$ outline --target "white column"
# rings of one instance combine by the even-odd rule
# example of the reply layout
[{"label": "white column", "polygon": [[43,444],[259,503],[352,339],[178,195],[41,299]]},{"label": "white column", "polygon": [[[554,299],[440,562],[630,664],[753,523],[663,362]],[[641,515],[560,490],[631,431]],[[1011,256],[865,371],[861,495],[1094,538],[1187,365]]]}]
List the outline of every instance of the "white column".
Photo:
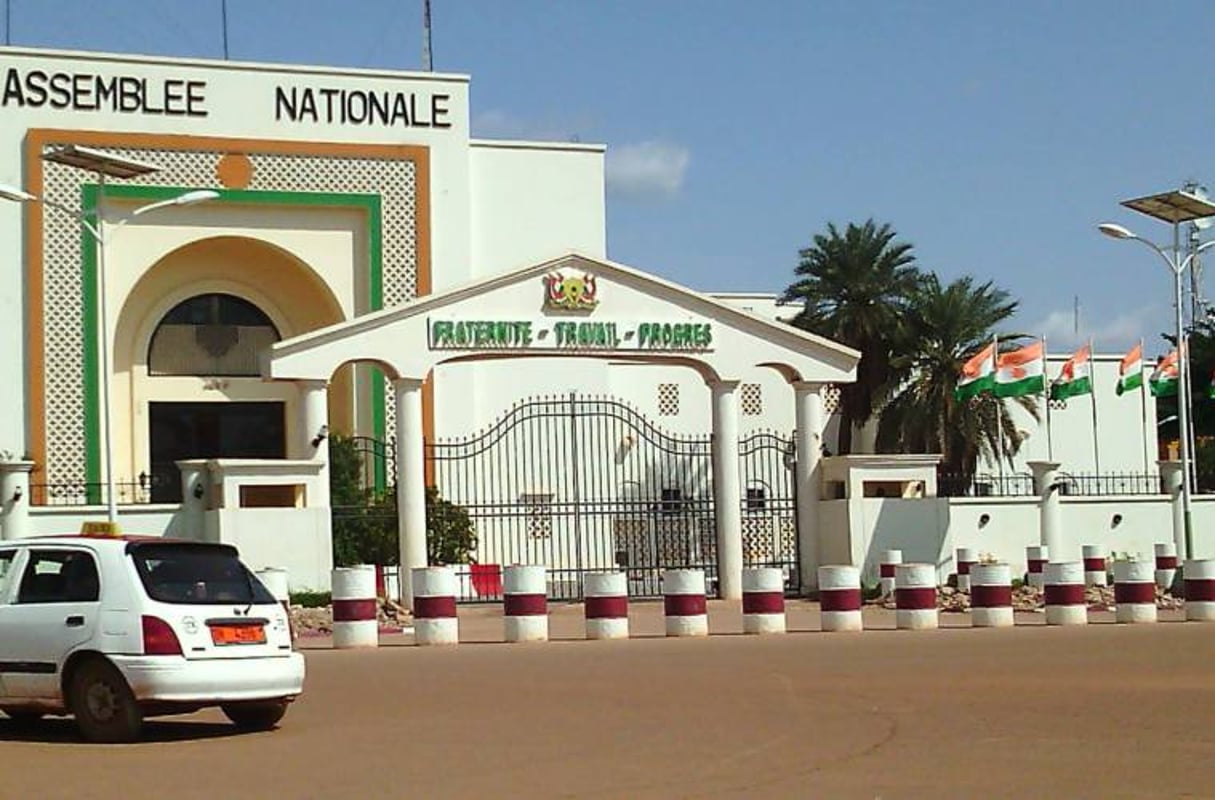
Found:
[{"label": "white column", "polygon": [[1065,553],[1062,544],[1060,501],[1060,491],[1054,485],[1057,479],[1057,473],[1060,463],[1048,461],[1027,461],[1033,475],[1035,491],[1039,498],[1040,534],[1040,545],[1047,547],[1052,559],[1062,561],[1074,556],[1074,553]]},{"label": "white column", "polygon": [[31,535],[29,523],[29,511],[31,500],[29,478],[35,462],[19,460],[0,462],[0,540],[10,540],[24,538]]},{"label": "white column", "polygon": [[180,534],[185,538],[206,540],[205,521],[205,512],[209,503],[208,493],[210,477],[206,459],[188,459],[175,462],[180,474],[182,491],[182,500],[180,520],[184,529]]},{"label": "white column", "polygon": [[796,483],[798,538],[801,583],[803,593],[810,594],[818,589],[818,568],[820,564],[819,541],[819,504],[821,488],[821,474],[823,411],[822,384],[798,382],[793,384],[795,395],[795,415],[797,458],[795,479]]},{"label": "white column", "polygon": [[423,380],[403,378],[394,381],[397,437],[397,493],[401,588],[401,602],[413,610],[412,569],[428,565],[426,530],[423,417],[422,412],[422,394]]},{"label": "white column", "polygon": [[1173,539],[1179,556],[1185,553],[1185,522],[1182,483],[1183,474],[1180,461],[1158,461],[1158,468],[1165,488],[1169,495],[1172,514],[1172,527]]},{"label": "white column", "polygon": [[742,598],[742,580],[743,558],[741,510],[742,497],[739,458],[738,404],[736,391],[740,381],[717,381],[710,384],[713,406],[713,479],[717,542],[719,592],[722,599],[736,600]]},{"label": "white column", "polygon": [[315,485],[307,500],[310,507],[326,507],[330,506],[328,422],[327,381],[317,380],[303,380],[297,382],[300,399],[300,426],[295,449],[297,458],[321,461],[325,465],[320,472]]}]

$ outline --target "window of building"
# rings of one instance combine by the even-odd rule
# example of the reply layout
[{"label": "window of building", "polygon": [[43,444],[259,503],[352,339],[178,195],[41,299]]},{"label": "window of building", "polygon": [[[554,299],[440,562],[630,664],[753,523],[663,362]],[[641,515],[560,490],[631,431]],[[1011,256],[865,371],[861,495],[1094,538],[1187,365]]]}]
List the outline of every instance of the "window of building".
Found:
[{"label": "window of building", "polygon": [[192,375],[207,376],[260,376],[259,357],[261,351],[281,338],[278,331],[267,315],[252,303],[232,295],[215,293],[195,296],[177,305],[161,320],[152,337],[148,354],[148,374],[155,376]]},{"label": "window of building", "polygon": [[684,504],[683,499],[683,491],[679,488],[663,488],[661,491],[661,509],[664,514],[677,514],[681,512]]},{"label": "window of building", "polygon": [[761,486],[746,487],[745,507],[748,512],[755,513],[764,511],[766,507],[767,492],[765,487]]},{"label": "window of building", "polygon": [[520,499],[525,508],[526,527],[528,536],[534,539],[546,539],[551,537],[553,529],[552,507],[553,497],[552,493],[526,493],[521,495]]},{"label": "window of building", "polygon": [[679,413],[679,385],[670,383],[658,384],[658,414],[661,416],[677,416]]},{"label": "window of building", "polygon": [[746,383],[741,386],[741,414],[748,416],[758,416],[763,414],[762,387],[760,384],[752,383]]}]

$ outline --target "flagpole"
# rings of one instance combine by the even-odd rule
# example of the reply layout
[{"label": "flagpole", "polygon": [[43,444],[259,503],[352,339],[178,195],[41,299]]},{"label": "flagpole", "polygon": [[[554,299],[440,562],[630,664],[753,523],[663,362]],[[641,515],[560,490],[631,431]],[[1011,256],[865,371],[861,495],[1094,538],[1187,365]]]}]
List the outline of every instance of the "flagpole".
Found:
[{"label": "flagpole", "polygon": [[1044,334],[1041,339],[1042,343],[1043,359],[1044,379],[1043,383],[1044,387],[1043,397],[1048,451],[1047,456],[1047,460],[1053,462],[1053,448],[1051,428],[1050,401],[1050,387],[1048,379],[1048,369],[1049,357],[1046,338]]},{"label": "flagpole", "polygon": [[1101,474],[1099,452],[1098,421],[1096,379],[1096,368],[1094,354],[1093,340],[1090,338],[1088,345],[1088,360],[1090,387],[1090,393],[1093,429],[1093,443],[1095,474],[1099,480]]},{"label": "flagpole", "polygon": [[[995,414],[998,439],[996,456],[999,480],[1002,495],[1005,489],[1004,480],[1002,420],[1003,401],[995,391],[995,387],[993,384],[993,399],[995,403]],[[995,361],[995,371],[996,385],[999,380],[999,361],[998,336],[993,335],[993,357]]]},{"label": "flagpole", "polygon": [[1142,375],[1142,351],[1143,339],[1139,339],[1140,358],[1141,422],[1144,444],[1143,449],[1145,474],[1150,474],[1149,459],[1149,455],[1148,451],[1150,442],[1147,425],[1147,414],[1146,397],[1147,387]]}]

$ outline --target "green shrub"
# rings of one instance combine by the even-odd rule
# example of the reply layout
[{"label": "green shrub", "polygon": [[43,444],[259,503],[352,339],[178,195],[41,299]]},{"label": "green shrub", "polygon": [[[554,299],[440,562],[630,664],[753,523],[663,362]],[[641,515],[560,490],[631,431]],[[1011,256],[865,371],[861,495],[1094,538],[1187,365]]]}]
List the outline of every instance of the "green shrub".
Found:
[{"label": "green shrub", "polygon": [[318,608],[328,606],[332,604],[332,597],[330,592],[310,591],[302,591],[300,592],[292,592],[289,594],[291,605],[306,608]]},{"label": "green shrub", "polygon": [[[336,566],[349,566],[357,564],[395,565],[399,563],[398,518],[395,488],[380,491],[362,486],[363,465],[352,438],[336,434],[330,437],[330,469],[334,562]],[[478,544],[475,528],[465,509],[442,498],[435,487],[426,487],[427,549],[429,564],[467,563]]]}]

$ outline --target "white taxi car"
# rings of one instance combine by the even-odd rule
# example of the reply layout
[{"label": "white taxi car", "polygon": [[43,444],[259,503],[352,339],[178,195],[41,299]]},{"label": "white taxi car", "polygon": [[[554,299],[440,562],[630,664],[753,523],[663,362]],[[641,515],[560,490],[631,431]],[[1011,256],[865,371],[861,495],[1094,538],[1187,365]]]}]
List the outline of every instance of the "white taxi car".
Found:
[{"label": "white taxi car", "polygon": [[62,536],[0,541],[0,709],[18,724],[29,724],[48,714],[73,716],[84,737],[90,741],[115,742],[136,740],[145,716],[182,713],[217,705],[237,726],[258,730],[274,728],[304,685],[304,657],[294,650],[287,611],[243,563],[232,545],[124,536]]}]

